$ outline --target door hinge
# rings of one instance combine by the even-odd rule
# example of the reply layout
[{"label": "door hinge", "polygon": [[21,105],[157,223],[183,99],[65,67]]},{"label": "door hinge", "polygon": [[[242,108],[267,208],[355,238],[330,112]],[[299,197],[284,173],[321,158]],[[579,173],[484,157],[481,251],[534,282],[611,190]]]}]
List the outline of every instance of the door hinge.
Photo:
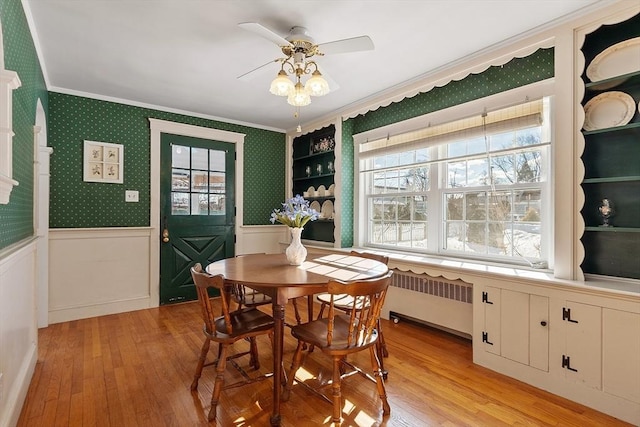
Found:
[{"label": "door hinge", "polygon": [[237,235],[234,234],[234,244],[237,243]]},{"label": "door hinge", "polygon": [[482,293],[482,302],[488,304],[493,304],[493,302],[489,301],[488,297],[488,293],[484,291]]},{"label": "door hinge", "polygon": [[486,332],[482,332],[482,341],[490,345],[494,345],[493,343],[488,340],[488,333]]},{"label": "door hinge", "polygon": [[562,355],[562,367],[574,372],[578,372],[578,370],[571,367],[570,364],[570,357],[568,356]]},{"label": "door hinge", "polygon": [[572,323],[579,323],[578,321],[574,320],[571,319],[571,309],[569,308],[563,307],[562,310],[562,319]]}]

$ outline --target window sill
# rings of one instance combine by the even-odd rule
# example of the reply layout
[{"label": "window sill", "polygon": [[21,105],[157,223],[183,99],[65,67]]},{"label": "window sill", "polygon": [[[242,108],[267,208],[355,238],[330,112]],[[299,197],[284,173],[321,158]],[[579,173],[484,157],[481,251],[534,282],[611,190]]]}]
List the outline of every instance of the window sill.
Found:
[{"label": "window sill", "polygon": [[552,270],[546,269],[536,269],[527,267],[460,259],[396,252],[374,248],[364,248],[360,247],[336,249],[323,247],[316,245],[304,245],[315,252],[333,251],[346,251],[355,250],[361,252],[370,252],[388,256],[390,267],[403,271],[410,271],[417,274],[426,273],[435,277],[442,276],[450,280],[462,280],[469,283],[474,283],[478,277],[514,281],[552,288],[560,287],[575,291],[594,293],[626,295],[636,297],[640,297],[640,280],[628,279],[600,276],[588,277],[586,281],[570,280],[555,278]]}]

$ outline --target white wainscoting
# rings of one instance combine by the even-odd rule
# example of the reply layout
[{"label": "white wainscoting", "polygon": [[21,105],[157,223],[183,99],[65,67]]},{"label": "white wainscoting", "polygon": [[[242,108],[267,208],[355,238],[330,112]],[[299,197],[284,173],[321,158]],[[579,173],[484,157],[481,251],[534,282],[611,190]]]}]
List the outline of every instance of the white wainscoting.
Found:
[{"label": "white wainscoting", "polygon": [[[157,273],[159,253],[152,253],[160,247],[153,244],[159,232],[151,227],[131,228],[70,229],[51,229],[49,236],[49,324],[158,306],[159,285]],[[279,242],[286,238],[287,227],[265,225],[261,226],[240,226],[236,241],[236,254],[257,253],[281,253]]]},{"label": "white wainscoting", "polygon": [[236,239],[236,246],[235,251],[236,255],[256,253],[282,253],[282,248],[280,243],[288,240],[288,229],[286,226],[264,225],[254,225],[250,226],[241,226],[238,228],[239,232]]},{"label": "white wainscoting", "polygon": [[37,239],[31,238],[0,251],[0,373],[2,377],[0,381],[0,427],[14,426],[17,422],[35,367],[37,356],[36,302],[35,298],[36,280],[35,266]]},{"label": "white wainscoting", "polygon": [[[74,229],[50,229],[49,290],[49,324],[108,314],[130,311],[157,306],[159,301],[152,301],[150,262],[151,238],[157,238],[150,227],[131,228]],[[159,285],[155,282],[156,292]]]}]

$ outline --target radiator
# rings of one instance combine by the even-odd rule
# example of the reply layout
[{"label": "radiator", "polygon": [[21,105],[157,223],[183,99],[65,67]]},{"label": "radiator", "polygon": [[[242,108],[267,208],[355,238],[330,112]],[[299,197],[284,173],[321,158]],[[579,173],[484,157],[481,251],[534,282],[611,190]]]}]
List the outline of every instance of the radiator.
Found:
[{"label": "radiator", "polygon": [[442,277],[435,277],[425,274],[419,274],[394,270],[391,285],[387,294],[383,313],[383,317],[399,321],[406,319],[416,321],[466,337],[471,337],[472,331],[472,305],[473,291],[472,284],[459,280],[449,280]]}]

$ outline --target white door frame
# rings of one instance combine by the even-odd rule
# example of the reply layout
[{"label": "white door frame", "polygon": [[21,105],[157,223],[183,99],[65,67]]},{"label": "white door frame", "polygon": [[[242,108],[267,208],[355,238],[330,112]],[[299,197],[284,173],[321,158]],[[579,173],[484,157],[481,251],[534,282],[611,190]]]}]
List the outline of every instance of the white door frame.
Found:
[{"label": "white door frame", "polygon": [[49,255],[49,214],[50,156],[54,149],[47,146],[47,136],[46,115],[40,99],[38,99],[36,109],[36,117],[34,129],[34,165],[33,190],[34,204],[33,221],[34,233],[38,238],[37,242],[36,269],[35,275],[36,279],[36,305],[37,327],[42,328],[48,326],[49,322],[49,265],[48,261]]}]

